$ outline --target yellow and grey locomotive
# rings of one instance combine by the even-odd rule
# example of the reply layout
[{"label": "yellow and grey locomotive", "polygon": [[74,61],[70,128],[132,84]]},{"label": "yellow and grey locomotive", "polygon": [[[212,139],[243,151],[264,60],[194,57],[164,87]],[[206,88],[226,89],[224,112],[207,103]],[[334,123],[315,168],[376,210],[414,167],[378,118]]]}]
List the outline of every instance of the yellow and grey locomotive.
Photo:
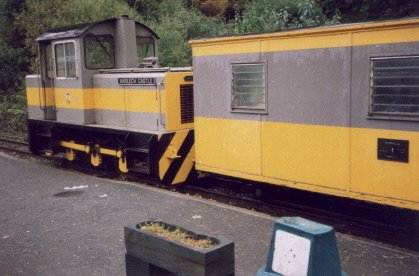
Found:
[{"label": "yellow and grey locomotive", "polygon": [[93,23],[74,26],[52,30],[38,37],[40,64],[40,75],[31,75],[26,77],[29,116],[28,125],[30,149],[35,153],[53,154],[64,151],[67,160],[73,160],[78,156],[88,156],[93,166],[99,166],[105,158],[115,160],[121,172],[135,171],[152,175],[169,184],[185,182],[193,171],[194,136],[193,129],[193,92],[191,68],[155,68],[158,48],[158,36],[149,28],[125,17]]}]

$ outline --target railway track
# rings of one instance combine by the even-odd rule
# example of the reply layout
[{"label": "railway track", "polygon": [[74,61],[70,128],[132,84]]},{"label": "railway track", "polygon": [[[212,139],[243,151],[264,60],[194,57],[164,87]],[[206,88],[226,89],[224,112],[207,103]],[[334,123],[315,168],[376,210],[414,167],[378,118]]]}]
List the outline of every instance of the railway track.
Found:
[{"label": "railway track", "polygon": [[[62,160],[61,167],[80,171],[100,177],[115,178],[120,180],[144,183],[159,188],[203,198],[214,200],[231,205],[253,210],[274,216],[300,216],[334,226],[337,232],[345,233],[383,243],[388,244],[415,251],[419,251],[419,212],[391,207],[344,198],[330,196],[280,187],[267,185],[262,186],[255,183],[241,183],[211,178],[198,179],[194,183],[175,186],[166,186],[159,183],[155,179],[134,174],[126,174],[122,175],[112,170],[104,170],[90,168],[87,164],[74,164]],[[25,142],[8,139],[0,138],[0,150],[22,157],[47,158],[42,156],[35,156],[31,154]]]},{"label": "railway track", "polygon": [[333,226],[339,232],[353,235],[359,237],[419,252],[419,212],[412,211],[344,198],[330,196],[274,186],[261,187],[254,184],[235,183],[218,180],[216,184],[208,184],[209,180],[205,180],[197,185],[176,188],[181,192],[212,199],[229,204],[253,210],[274,216],[299,216]]},{"label": "railway track", "polygon": [[29,151],[28,147],[28,145],[26,142],[17,140],[13,140],[8,138],[0,138],[0,150],[17,155],[24,156],[30,156],[33,154]]}]

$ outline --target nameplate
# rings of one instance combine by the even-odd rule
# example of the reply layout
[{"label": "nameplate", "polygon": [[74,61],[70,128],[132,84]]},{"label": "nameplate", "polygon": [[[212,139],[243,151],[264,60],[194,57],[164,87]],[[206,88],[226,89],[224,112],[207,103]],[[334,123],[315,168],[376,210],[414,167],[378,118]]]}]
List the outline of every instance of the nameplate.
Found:
[{"label": "nameplate", "polygon": [[156,85],[156,79],[154,78],[118,78],[118,84],[121,85],[139,85],[148,86],[152,86]]}]

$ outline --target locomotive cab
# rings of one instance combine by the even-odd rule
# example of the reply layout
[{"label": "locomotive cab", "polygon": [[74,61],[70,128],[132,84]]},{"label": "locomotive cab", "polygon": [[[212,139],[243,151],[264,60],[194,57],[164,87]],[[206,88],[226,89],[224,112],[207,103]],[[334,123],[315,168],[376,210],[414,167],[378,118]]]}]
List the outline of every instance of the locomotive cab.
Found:
[{"label": "locomotive cab", "polygon": [[39,75],[30,75],[26,77],[28,112],[29,116],[28,123],[29,143],[31,151],[37,154],[51,154],[64,153],[67,159],[72,161],[84,156],[90,158],[92,166],[99,166],[105,158],[117,161],[117,165],[122,172],[134,171],[154,175],[168,183],[177,183],[185,181],[193,167],[193,92],[191,68],[157,68],[158,36],[145,25],[125,17],[83,24],[50,30],[37,38],[39,53]]},{"label": "locomotive cab", "polygon": [[[157,47],[158,36],[146,26],[125,17],[110,19],[98,22],[83,24],[50,30],[37,38],[39,53],[40,75],[27,76],[27,86],[39,91],[28,91],[38,97],[29,97],[29,117],[33,118],[83,124],[89,124],[94,123],[94,115],[91,107],[93,94],[85,89],[93,89],[93,75],[97,74],[102,69],[134,68],[146,58],[157,55]],[[72,109],[78,109],[77,113],[71,112]],[[85,109],[80,112],[80,108]]]}]

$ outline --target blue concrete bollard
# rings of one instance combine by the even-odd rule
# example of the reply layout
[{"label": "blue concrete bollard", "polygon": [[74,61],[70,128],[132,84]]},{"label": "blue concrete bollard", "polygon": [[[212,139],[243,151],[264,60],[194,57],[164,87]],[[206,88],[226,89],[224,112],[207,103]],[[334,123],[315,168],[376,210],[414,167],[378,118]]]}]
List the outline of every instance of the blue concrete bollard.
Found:
[{"label": "blue concrete bollard", "polygon": [[262,267],[256,274],[258,276],[275,276],[279,275],[286,276],[342,276],[347,274],[341,270],[336,240],[333,227],[298,217],[284,217],[277,220],[273,227],[273,232],[266,266]]}]

